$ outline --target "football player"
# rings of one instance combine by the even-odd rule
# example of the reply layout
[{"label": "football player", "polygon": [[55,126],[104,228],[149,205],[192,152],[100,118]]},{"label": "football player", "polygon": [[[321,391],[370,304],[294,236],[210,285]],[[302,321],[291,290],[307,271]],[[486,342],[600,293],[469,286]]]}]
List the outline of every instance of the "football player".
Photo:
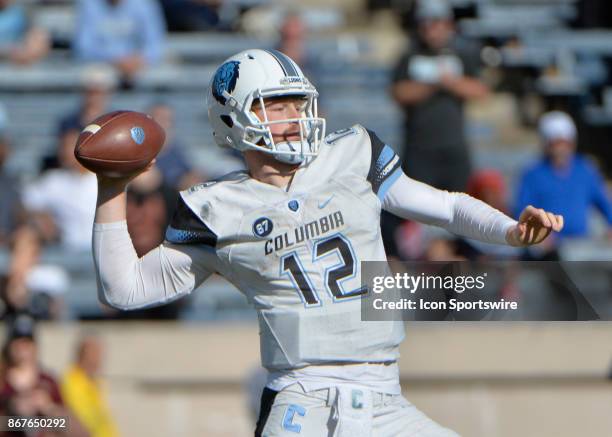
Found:
[{"label": "football player", "polygon": [[217,69],[208,91],[208,112],[217,144],[242,151],[249,170],[230,174],[216,181],[197,185],[182,192],[164,243],[139,259],[126,228],[125,186],[131,178],[109,179],[100,176],[93,245],[100,299],[113,307],[128,310],[167,303],[191,292],[215,271],[226,278],[244,293],[258,311],[263,365],[269,373],[256,434],[264,436],[418,436],[457,436],[453,432],[435,423],[402,397],[399,382],[398,347],[404,336],[402,322],[362,322],[359,298],[367,291],[361,286],[360,261],[386,261],[379,225],[381,208],[404,218],[441,226],[452,232],[481,241],[518,246],[536,244],[563,226],[563,218],[530,206],[523,211],[518,222],[466,194],[441,191],[409,178],[401,170],[399,157],[373,133],[359,124],[325,136],[325,120],[317,115],[317,91],[293,60],[277,51],[248,50],[231,57]]}]

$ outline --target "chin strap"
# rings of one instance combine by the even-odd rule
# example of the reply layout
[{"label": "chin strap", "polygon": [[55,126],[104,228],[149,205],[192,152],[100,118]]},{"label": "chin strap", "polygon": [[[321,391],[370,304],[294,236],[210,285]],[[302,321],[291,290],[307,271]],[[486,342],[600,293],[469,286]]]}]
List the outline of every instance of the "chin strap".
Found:
[{"label": "chin strap", "polygon": [[276,146],[276,152],[273,156],[278,160],[285,163],[292,164],[299,164],[303,162],[306,158],[304,155],[284,153],[282,152],[291,152],[293,153],[298,151],[293,142],[280,142],[275,144]]}]

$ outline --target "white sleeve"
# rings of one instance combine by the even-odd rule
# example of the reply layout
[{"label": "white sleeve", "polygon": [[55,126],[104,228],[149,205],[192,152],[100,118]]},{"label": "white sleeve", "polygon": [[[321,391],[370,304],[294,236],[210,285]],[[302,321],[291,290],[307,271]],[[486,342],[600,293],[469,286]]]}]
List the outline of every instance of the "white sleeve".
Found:
[{"label": "white sleeve", "polygon": [[507,244],[505,237],[509,228],[515,226],[517,222],[489,205],[464,193],[452,193],[435,188],[410,178],[403,173],[388,190],[382,202],[382,208],[400,217],[442,227],[455,234],[489,243]]},{"label": "white sleeve", "polygon": [[136,254],[125,221],[104,224],[94,223],[93,232],[93,253],[98,282],[98,294],[101,301],[115,308],[126,310],[161,305],[179,298],[189,293],[207,279],[215,270],[218,259],[212,248],[193,245],[179,245],[164,243],[140,258]]}]

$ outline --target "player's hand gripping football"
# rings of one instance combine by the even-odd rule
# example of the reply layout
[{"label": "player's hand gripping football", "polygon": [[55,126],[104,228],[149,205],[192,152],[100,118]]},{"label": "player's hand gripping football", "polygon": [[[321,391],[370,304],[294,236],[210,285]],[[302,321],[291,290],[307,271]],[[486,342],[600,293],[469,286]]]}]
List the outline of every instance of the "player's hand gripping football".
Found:
[{"label": "player's hand gripping football", "polygon": [[125,173],[120,176],[111,177],[100,173],[96,174],[98,181],[98,190],[95,221],[97,223],[107,223],[121,221],[126,219],[126,188],[130,181],[131,181],[141,174],[149,170],[154,164],[156,160],[153,160],[144,168]]},{"label": "player's hand gripping football", "polygon": [[563,227],[564,222],[563,217],[544,210],[536,208],[530,205],[524,209],[519,218],[517,225],[509,229],[506,235],[506,241],[513,246],[528,246],[538,244],[545,240],[549,236],[552,231],[559,232]]},{"label": "player's hand gripping football", "polygon": [[133,180],[143,173],[148,171],[156,164],[156,159],[154,159],[143,168],[129,173],[126,173],[120,176],[108,176],[101,173],[97,173],[96,176],[98,180],[98,187],[106,189],[117,189],[123,191],[128,184]]}]

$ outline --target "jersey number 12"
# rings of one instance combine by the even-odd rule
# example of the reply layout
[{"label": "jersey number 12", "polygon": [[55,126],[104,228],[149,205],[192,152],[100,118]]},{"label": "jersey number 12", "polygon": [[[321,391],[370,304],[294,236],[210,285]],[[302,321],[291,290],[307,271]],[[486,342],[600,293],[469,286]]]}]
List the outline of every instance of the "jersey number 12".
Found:
[{"label": "jersey number 12", "polygon": [[[335,301],[366,294],[367,288],[363,287],[347,292],[342,289],[342,281],[354,277],[357,272],[357,263],[350,243],[341,233],[326,239],[315,242],[313,261],[315,262],[336,252],[340,259],[340,263],[327,269],[325,273],[325,286]],[[306,306],[318,306],[322,303],[296,252],[292,252],[283,256],[281,260],[281,273],[288,274]]]}]

